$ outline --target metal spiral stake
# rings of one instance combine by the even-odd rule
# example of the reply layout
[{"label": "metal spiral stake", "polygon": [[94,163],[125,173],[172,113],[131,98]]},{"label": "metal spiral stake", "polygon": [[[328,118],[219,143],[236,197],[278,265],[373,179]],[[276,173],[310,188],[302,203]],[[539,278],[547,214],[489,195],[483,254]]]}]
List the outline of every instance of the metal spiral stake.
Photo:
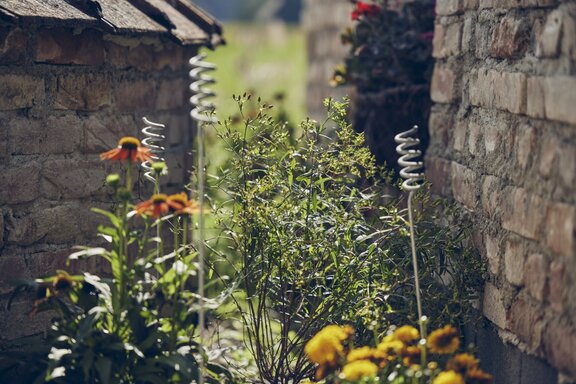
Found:
[{"label": "metal spiral stake", "polygon": [[417,159],[421,158],[422,152],[416,148],[420,143],[420,139],[412,137],[418,130],[418,126],[415,126],[409,130],[396,135],[394,139],[397,144],[396,150],[400,157],[397,162],[402,168],[399,175],[406,180],[402,184],[404,190],[408,191],[408,215],[410,231],[412,258],[414,272],[415,292],[416,296],[421,337],[425,338],[424,320],[422,310],[422,306],[420,294],[420,286],[415,241],[415,237],[412,210],[412,199],[415,192],[422,186],[424,178],[423,170],[423,162]]},{"label": "metal spiral stake", "polygon": [[144,175],[148,180],[154,183],[157,181],[152,170],[152,162],[164,162],[165,147],[163,145],[165,138],[164,131],[166,127],[164,124],[156,123],[149,120],[145,117],[141,118],[146,126],[141,131],[145,138],[142,140],[142,144],[152,152],[152,161],[146,161],[141,165],[145,172]]},{"label": "metal spiral stake", "polygon": [[[216,123],[217,119],[212,114],[215,108],[213,104],[205,99],[215,96],[215,93],[206,86],[216,82],[213,78],[205,73],[216,69],[215,65],[204,61],[206,54],[200,54],[189,59],[189,63],[192,68],[189,73],[191,80],[190,89],[192,93],[190,100],[192,107],[190,114],[193,120],[197,122],[197,148],[198,158],[197,162],[198,170],[198,204],[200,208],[198,220],[198,295],[202,301],[204,297],[204,279],[205,247],[204,242],[205,238],[204,215],[203,209],[204,203],[205,172],[204,149],[204,125]],[[205,326],[204,321],[204,308],[202,304],[199,307],[199,321],[198,326],[199,330],[200,342],[204,340],[204,330]],[[203,384],[203,377],[202,373],[199,377],[199,384]],[[203,367],[203,360],[200,358],[201,364],[201,373]]]}]

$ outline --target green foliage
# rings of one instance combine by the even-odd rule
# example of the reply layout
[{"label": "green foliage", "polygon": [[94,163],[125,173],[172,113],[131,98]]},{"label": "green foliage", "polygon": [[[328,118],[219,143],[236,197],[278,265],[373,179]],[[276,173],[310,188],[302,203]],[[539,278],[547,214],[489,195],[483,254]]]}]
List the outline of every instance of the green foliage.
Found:
[{"label": "green foliage", "polygon": [[[237,270],[234,281],[244,293],[234,297],[246,330],[246,344],[255,357],[260,380],[277,383],[297,382],[310,375],[312,367],[303,354],[303,344],[313,334],[329,323],[352,323],[359,331],[359,338],[372,339],[382,335],[390,324],[409,321],[416,324],[413,281],[407,225],[401,200],[382,197],[384,171],[376,166],[373,157],[365,146],[363,136],[355,133],[346,121],[347,104],[328,100],[328,120],[319,126],[309,120],[303,123],[299,147],[292,146],[288,132],[268,114],[269,106],[261,105],[256,115],[243,116],[243,130],[232,128],[230,120],[221,124],[221,137],[231,155],[230,165],[217,178],[216,186],[229,198],[215,209],[222,231],[222,239],[229,248],[215,256],[226,260]],[[466,231],[438,226],[432,214],[417,214],[418,247],[425,311],[434,325],[449,322],[466,313],[466,302],[472,298],[480,281],[475,256],[462,243]],[[423,193],[418,201],[431,210],[435,204]],[[241,114],[249,97],[236,97]],[[329,134],[329,127],[337,127],[334,135]]]}]

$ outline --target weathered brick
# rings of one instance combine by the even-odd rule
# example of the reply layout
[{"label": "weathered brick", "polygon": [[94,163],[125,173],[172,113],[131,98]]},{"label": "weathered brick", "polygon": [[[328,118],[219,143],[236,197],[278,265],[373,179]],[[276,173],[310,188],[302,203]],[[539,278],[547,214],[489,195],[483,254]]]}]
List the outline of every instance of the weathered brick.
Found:
[{"label": "weathered brick", "polygon": [[447,115],[444,111],[435,111],[431,112],[429,120],[429,128],[431,139],[431,145],[438,145],[444,147],[448,146],[449,137],[452,130],[453,120],[451,115]]},{"label": "weathered brick", "polygon": [[81,161],[74,159],[67,159],[65,160],[53,160],[45,162],[42,174],[42,194],[46,197],[52,199],[57,199],[80,198],[98,195],[103,193],[105,189],[104,184],[104,180],[106,176],[105,164],[99,161]]},{"label": "weathered brick", "polygon": [[79,33],[74,33],[73,29],[57,28],[40,30],[37,36],[37,44],[35,61],[44,63],[61,64],[90,65],[100,65],[104,63],[104,47],[102,33],[93,29],[86,29]]},{"label": "weathered brick", "polygon": [[453,134],[453,148],[458,151],[463,151],[465,147],[466,140],[466,136],[468,125],[468,120],[463,119],[459,119],[456,124]]},{"label": "weathered brick", "polygon": [[536,305],[521,297],[513,303],[509,313],[508,324],[508,328],[518,336],[523,341],[529,345],[532,351],[538,350],[541,346],[542,342],[542,333],[544,328],[543,313],[541,309]]},{"label": "weathered brick", "polygon": [[528,193],[524,188],[515,188],[511,187],[505,189],[507,203],[503,211],[502,226],[503,228],[514,232],[530,239],[539,240],[540,236],[540,231],[544,217],[544,200],[539,196]]},{"label": "weathered brick", "polygon": [[463,0],[462,5],[463,9],[466,10],[474,10],[478,8],[479,0]]},{"label": "weathered brick", "polygon": [[15,204],[29,202],[35,200],[39,195],[39,190],[40,168],[39,164],[35,162],[31,162],[15,167],[0,169],[2,176],[2,188],[0,188],[0,203],[9,204]]},{"label": "weathered brick", "polygon": [[446,26],[436,25],[434,35],[433,48],[434,46],[433,55],[434,57],[441,58],[457,55],[460,53],[462,34],[462,22],[456,22]]},{"label": "weathered brick", "polygon": [[444,159],[436,157],[432,157],[427,159],[426,175],[427,179],[431,182],[431,193],[442,196],[450,196],[450,187],[446,180],[450,180],[451,176],[451,167],[450,162]]},{"label": "weathered brick", "polygon": [[462,7],[461,6],[461,0],[440,0],[436,2],[436,13],[439,15],[448,15],[455,14],[461,11]]},{"label": "weathered brick", "polygon": [[546,354],[548,358],[556,368],[576,378],[576,355],[574,352],[574,345],[576,345],[576,333],[574,329],[565,324],[558,318],[553,318],[546,328],[544,335],[544,345]]},{"label": "weathered brick", "polygon": [[494,70],[480,69],[477,73],[472,75],[469,92],[472,105],[480,106],[488,108],[495,108],[509,111],[516,114],[525,113],[526,109],[526,75],[522,73],[499,72]]},{"label": "weathered brick", "polygon": [[566,288],[567,286],[565,270],[566,272],[565,264],[559,260],[555,260],[550,263],[550,267],[548,272],[549,292],[549,300],[551,305],[554,310],[560,313],[564,311],[564,302],[566,295]]},{"label": "weathered brick", "polygon": [[119,111],[129,112],[140,111],[147,111],[152,110],[155,108],[157,97],[157,90],[155,82],[148,80],[124,80],[116,84],[114,92],[116,107]]},{"label": "weathered brick", "polygon": [[11,218],[9,223],[8,242],[13,244],[22,245],[30,245],[41,241],[50,244],[69,244],[81,240],[84,242],[86,237],[92,235],[97,223],[95,214],[91,212],[81,208],[77,203],[71,204],[64,204],[48,208],[36,210],[29,214],[24,216]]},{"label": "weathered brick", "polygon": [[496,57],[503,58],[520,57],[525,52],[527,43],[525,23],[522,20],[509,17],[505,17],[500,20],[499,24],[495,29],[492,36],[491,45],[491,56]]},{"label": "weathered brick", "polygon": [[516,239],[510,239],[506,241],[504,256],[505,275],[508,282],[513,285],[519,286],[523,285],[524,277],[525,250],[522,242]]},{"label": "weathered brick", "polygon": [[543,57],[552,58],[558,56],[560,48],[560,40],[562,29],[562,24],[563,16],[561,10],[554,10],[548,15],[543,29],[540,34],[536,38],[536,46],[535,53],[537,57]]},{"label": "weathered brick", "polygon": [[13,64],[24,64],[26,57],[26,53],[28,41],[28,36],[26,32],[21,29],[10,27],[0,28],[0,64],[8,65]]},{"label": "weathered brick", "polygon": [[16,280],[23,279],[27,279],[32,277],[29,272],[24,259],[21,255],[2,255],[0,258],[0,294],[6,294],[11,292],[14,288],[13,284]]},{"label": "weathered brick", "polygon": [[553,77],[547,77],[542,80],[543,84],[545,104],[545,114],[548,119],[564,122],[572,124],[576,124],[576,108],[573,107],[576,105],[576,92],[573,91],[576,89],[576,77],[568,76],[557,76]]},{"label": "weathered brick", "polygon": [[5,74],[7,75],[0,75],[0,84],[3,84],[0,88],[0,110],[12,110],[32,107],[34,105],[42,101],[45,94],[45,89],[44,80],[40,77],[24,75]]},{"label": "weathered brick", "polygon": [[[107,60],[113,66],[120,69],[124,69],[133,68],[143,72],[156,71],[166,69],[177,70],[182,69],[187,67],[188,63],[186,58],[193,56],[186,53],[186,49],[176,44],[168,42],[150,41],[150,43],[146,42],[112,38],[111,41],[107,41],[105,47],[107,54]],[[337,41],[337,39],[332,40]]]},{"label": "weathered brick", "polygon": [[528,125],[524,125],[518,129],[517,138],[516,161],[521,171],[525,171],[536,150],[537,143],[536,138],[536,134],[534,129]]},{"label": "weathered brick", "polygon": [[138,136],[140,126],[135,121],[131,115],[121,115],[117,114],[111,115],[107,114],[92,114],[87,119],[82,122],[85,134],[85,142],[82,150],[86,153],[101,153],[117,146],[119,139],[124,136]]},{"label": "weathered brick", "polygon": [[524,266],[524,281],[526,289],[530,295],[541,302],[543,301],[546,295],[547,281],[548,261],[544,255],[535,253],[537,254],[530,254],[526,259]]},{"label": "weathered brick", "polygon": [[538,161],[539,167],[538,166],[539,173],[543,176],[547,178],[553,174],[557,148],[561,147],[558,139],[554,136],[545,136],[541,141],[540,153]]},{"label": "weathered brick", "polygon": [[557,149],[558,153],[558,158],[559,164],[558,169],[560,170],[559,175],[559,184],[564,186],[568,191],[572,191],[576,182],[576,149],[574,144],[568,143],[564,143]]},{"label": "weathered brick", "polygon": [[109,75],[99,73],[92,74],[70,74],[62,75],[58,77],[54,109],[65,109],[83,111],[95,111],[112,105],[111,90],[112,82]]},{"label": "weathered brick", "polygon": [[158,96],[156,102],[156,109],[161,110],[169,110],[181,108],[187,106],[188,98],[188,82],[184,79],[174,79],[170,80],[166,80],[159,83]]},{"label": "weathered brick", "polygon": [[545,98],[543,81],[543,77],[532,76],[527,78],[527,110],[526,112],[529,116],[539,118],[545,118]]},{"label": "weathered brick", "polygon": [[473,120],[471,120],[468,125],[468,150],[470,154],[474,155],[478,154],[479,150],[482,146],[478,144],[480,144],[483,128],[477,123]]},{"label": "weathered brick", "polygon": [[492,217],[496,214],[498,209],[500,205],[501,196],[501,192],[502,188],[500,180],[494,176],[488,175],[483,177],[482,182],[482,189],[481,200],[483,209],[488,215]]},{"label": "weathered brick", "polygon": [[572,38],[576,35],[576,5],[573,3],[565,3],[565,9],[563,23],[562,27],[563,31],[562,30],[561,52],[565,55],[573,60],[576,60],[576,39]]},{"label": "weathered brick", "polygon": [[546,243],[549,248],[556,253],[568,257],[572,257],[575,253],[575,246],[576,228],[575,224],[576,218],[576,207],[561,203],[549,203],[546,218]]},{"label": "weathered brick", "polygon": [[11,341],[21,339],[25,337],[46,332],[49,328],[55,314],[53,311],[39,312],[31,316],[32,304],[31,299],[17,298],[12,304],[9,311],[3,308],[0,311],[6,311],[5,313],[1,313],[2,317],[11,320],[0,323],[0,330],[4,340]]},{"label": "weathered brick", "polygon": [[454,99],[455,93],[455,85],[456,75],[451,69],[438,63],[435,67],[431,83],[431,98],[434,102],[443,103],[450,103]]},{"label": "weathered brick", "polygon": [[462,30],[461,49],[463,53],[473,52],[472,45],[475,30],[474,26],[476,19],[470,16],[465,18]]},{"label": "weathered brick", "polygon": [[484,236],[485,254],[488,261],[488,265],[490,273],[494,275],[498,275],[500,264],[501,257],[500,246],[498,238],[489,234],[485,234]]},{"label": "weathered brick", "polygon": [[504,305],[503,296],[501,290],[491,283],[486,283],[484,288],[483,303],[483,313],[486,317],[489,320],[497,326],[503,330],[506,326],[506,321],[507,317],[506,313],[506,309]]},{"label": "weathered brick", "polygon": [[476,183],[477,177],[475,172],[468,168],[455,162],[452,162],[451,169],[452,179],[451,183],[453,194],[455,199],[471,210],[475,208],[477,203],[476,194]]},{"label": "weathered brick", "polygon": [[82,136],[82,132],[79,118],[75,115],[64,115],[60,116],[49,116],[44,121],[21,117],[10,120],[10,149],[12,154],[62,154],[71,153],[78,149],[80,145]]}]

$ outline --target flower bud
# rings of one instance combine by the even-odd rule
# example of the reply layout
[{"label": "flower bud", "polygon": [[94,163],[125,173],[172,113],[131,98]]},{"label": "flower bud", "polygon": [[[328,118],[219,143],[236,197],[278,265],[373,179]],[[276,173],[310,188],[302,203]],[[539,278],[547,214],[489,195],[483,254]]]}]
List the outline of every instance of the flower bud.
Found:
[{"label": "flower bud", "polygon": [[131,191],[125,188],[120,188],[118,191],[118,198],[122,201],[128,201],[132,198],[132,194]]},{"label": "flower bud", "polygon": [[164,175],[167,173],[167,167],[165,162],[155,162],[153,163],[152,164],[152,168],[154,171],[157,176]]},{"label": "flower bud", "polygon": [[106,184],[114,188],[116,188],[119,186],[120,182],[120,176],[117,174],[111,174],[106,177]]}]

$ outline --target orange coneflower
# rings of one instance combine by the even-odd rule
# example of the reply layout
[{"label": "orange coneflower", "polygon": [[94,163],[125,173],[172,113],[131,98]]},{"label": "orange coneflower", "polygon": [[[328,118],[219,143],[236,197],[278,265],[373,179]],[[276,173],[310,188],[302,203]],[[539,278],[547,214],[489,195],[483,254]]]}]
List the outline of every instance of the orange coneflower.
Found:
[{"label": "orange coneflower", "polygon": [[449,354],[453,353],[458,349],[460,344],[459,333],[454,327],[448,325],[440,329],[434,331],[428,336],[427,343],[432,353],[445,354]]},{"label": "orange coneflower", "polygon": [[131,137],[124,137],[120,139],[117,147],[100,155],[101,160],[117,160],[122,161],[129,160],[132,162],[137,162],[135,161],[143,162],[151,160],[151,154],[149,149],[141,146],[140,142],[137,138]]},{"label": "orange coneflower", "polygon": [[179,214],[191,214],[198,213],[200,209],[197,202],[188,199],[186,193],[182,192],[181,193],[168,196],[167,198],[167,202],[174,214],[178,215]]},{"label": "orange coneflower", "polygon": [[140,203],[136,206],[135,210],[138,215],[145,215],[157,218],[168,213],[170,209],[170,205],[168,203],[168,196],[165,194],[154,194],[150,199]]}]

